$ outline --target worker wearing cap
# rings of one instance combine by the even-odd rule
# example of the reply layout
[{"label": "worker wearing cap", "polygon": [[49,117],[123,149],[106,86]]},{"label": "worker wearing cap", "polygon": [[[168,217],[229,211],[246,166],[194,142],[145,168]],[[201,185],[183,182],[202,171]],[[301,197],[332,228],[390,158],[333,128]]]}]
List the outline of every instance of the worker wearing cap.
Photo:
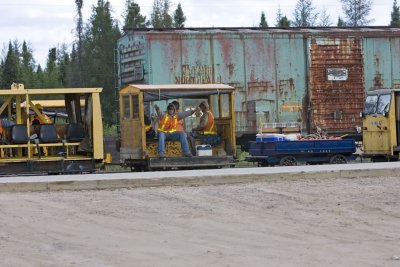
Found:
[{"label": "worker wearing cap", "polygon": [[192,155],[190,151],[189,146],[187,139],[186,133],[182,131],[177,131],[178,121],[192,115],[196,110],[190,110],[183,112],[176,112],[175,106],[171,103],[167,105],[167,110],[163,115],[157,105],[154,105],[159,119],[158,134],[158,154],[162,159],[165,155],[165,140],[180,140],[183,156],[187,157],[191,157]]},{"label": "worker wearing cap", "polygon": [[51,124],[52,122],[52,120],[47,115],[43,113],[43,108],[39,103],[35,105],[35,108],[40,112],[43,119],[37,114],[36,113],[32,119],[32,125],[43,124]]},{"label": "worker wearing cap", "polygon": [[209,106],[206,101],[202,101],[199,105],[199,107],[202,112],[199,125],[193,128],[189,135],[189,137],[193,150],[195,147],[195,139],[197,138],[201,139],[203,144],[215,145],[220,143],[221,139],[218,135],[216,129],[214,117],[213,113],[209,110]]}]

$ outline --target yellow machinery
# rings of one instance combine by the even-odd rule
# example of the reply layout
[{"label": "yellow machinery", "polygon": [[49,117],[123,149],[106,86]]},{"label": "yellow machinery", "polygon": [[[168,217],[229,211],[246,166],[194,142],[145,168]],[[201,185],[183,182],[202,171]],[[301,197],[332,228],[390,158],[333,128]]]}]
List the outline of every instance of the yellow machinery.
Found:
[{"label": "yellow machinery", "polygon": [[363,157],[368,157],[375,161],[382,161],[399,160],[400,145],[400,89],[380,89],[367,92],[366,98],[364,106],[364,111],[360,113],[362,118],[363,148]]},{"label": "yellow machinery", "polygon": [[[143,170],[182,168],[219,167],[233,165],[236,153],[235,122],[233,87],[222,84],[176,84],[172,85],[130,85],[120,90],[120,161],[123,165],[136,171]],[[169,103],[175,100],[180,101],[181,112],[188,108],[195,108],[204,100],[208,101],[215,118],[215,124],[222,142],[217,145],[211,146],[210,156],[195,156],[191,158],[183,157],[179,141],[166,141],[166,158],[159,158],[157,151],[158,141],[156,135],[158,121],[155,117],[154,105],[158,104],[163,112]],[[198,123],[198,118],[193,116],[185,119],[184,123],[186,132],[190,131],[192,127]],[[150,119],[155,135],[154,137],[146,134],[146,130],[150,126],[145,124],[145,118]],[[206,145],[201,143],[197,140],[195,145]]]},{"label": "yellow machinery", "polygon": [[[25,89],[22,84],[13,84],[10,89],[0,89],[0,112],[2,125],[0,143],[0,174],[36,173],[93,172],[103,164],[103,132],[100,99],[101,88],[71,88],[37,89]],[[36,116],[43,120],[46,110],[40,111],[37,105],[38,99],[43,99],[44,96],[52,98],[52,101],[63,101],[67,118],[63,122],[54,124],[54,117],[51,124],[32,124],[32,118]]]}]

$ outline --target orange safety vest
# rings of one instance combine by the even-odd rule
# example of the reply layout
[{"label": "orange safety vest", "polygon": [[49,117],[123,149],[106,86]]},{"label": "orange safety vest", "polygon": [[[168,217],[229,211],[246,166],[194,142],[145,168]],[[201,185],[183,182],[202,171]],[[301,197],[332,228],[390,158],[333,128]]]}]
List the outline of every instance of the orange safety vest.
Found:
[{"label": "orange safety vest", "polygon": [[51,119],[45,114],[44,113],[40,114],[44,117],[44,122],[39,116],[35,115],[32,121],[33,122],[34,120],[38,120],[39,122],[39,124],[50,124],[52,123]]},{"label": "orange safety vest", "polygon": [[4,134],[3,133],[2,120],[1,118],[0,120],[0,135]]},{"label": "orange safety vest", "polygon": [[177,128],[178,120],[177,115],[173,115],[172,120],[168,114],[165,114],[161,119],[159,122],[159,124],[158,131],[162,132],[171,133],[175,132]]},{"label": "orange safety vest", "polygon": [[207,123],[204,128],[202,132],[203,135],[215,135],[217,134],[214,122],[214,117],[211,111],[207,111],[208,115],[208,119]]}]

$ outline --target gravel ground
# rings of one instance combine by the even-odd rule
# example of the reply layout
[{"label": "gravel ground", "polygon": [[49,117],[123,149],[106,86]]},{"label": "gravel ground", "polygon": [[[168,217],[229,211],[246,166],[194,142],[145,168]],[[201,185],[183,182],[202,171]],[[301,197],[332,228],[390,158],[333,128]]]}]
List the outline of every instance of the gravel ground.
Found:
[{"label": "gravel ground", "polygon": [[169,187],[92,191],[78,191],[11,193],[0,193],[0,266],[400,266],[400,177],[364,177],[352,179],[296,179],[244,184],[194,187]]}]

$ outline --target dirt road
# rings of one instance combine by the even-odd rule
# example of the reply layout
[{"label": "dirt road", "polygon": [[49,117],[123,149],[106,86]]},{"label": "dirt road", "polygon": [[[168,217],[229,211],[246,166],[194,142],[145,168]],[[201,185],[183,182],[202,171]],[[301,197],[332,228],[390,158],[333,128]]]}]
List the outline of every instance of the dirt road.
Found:
[{"label": "dirt road", "polygon": [[193,187],[171,187],[93,191],[73,191],[30,193],[0,193],[0,266],[7,266],[400,266],[400,177],[366,177],[357,179],[305,179],[246,184]]}]

